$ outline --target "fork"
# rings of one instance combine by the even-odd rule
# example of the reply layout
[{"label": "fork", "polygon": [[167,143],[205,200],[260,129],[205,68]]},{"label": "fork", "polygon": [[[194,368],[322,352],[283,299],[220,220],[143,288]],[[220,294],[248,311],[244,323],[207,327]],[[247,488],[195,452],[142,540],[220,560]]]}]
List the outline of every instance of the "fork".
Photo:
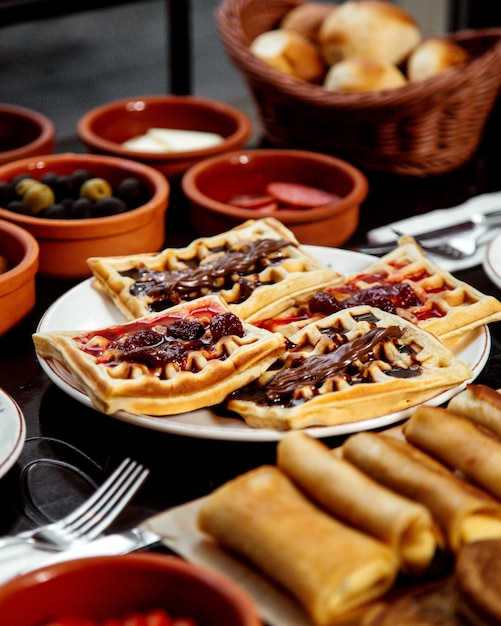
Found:
[{"label": "fork", "polygon": [[87,543],[93,540],[104,530],[108,527],[128,503],[149,474],[149,470],[127,457],[93,495],[75,510],[60,520],[17,535],[0,538],[0,548],[17,544],[32,544],[39,548],[54,551],[64,551],[76,544]]},{"label": "fork", "polygon": [[[461,260],[473,256],[476,252],[480,243],[484,236],[493,232],[493,229],[487,229],[484,227],[479,227],[478,231],[475,235],[473,231],[467,235],[460,236],[438,244],[430,244],[426,243],[417,236],[413,236],[416,241],[424,251],[455,260]],[[395,229],[391,229],[399,237],[405,234]]]}]

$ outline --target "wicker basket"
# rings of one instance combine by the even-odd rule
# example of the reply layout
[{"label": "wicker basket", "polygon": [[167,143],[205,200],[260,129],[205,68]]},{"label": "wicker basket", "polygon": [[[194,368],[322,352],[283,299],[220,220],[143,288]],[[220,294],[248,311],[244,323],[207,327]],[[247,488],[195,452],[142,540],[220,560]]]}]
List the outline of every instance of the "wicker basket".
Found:
[{"label": "wicker basket", "polygon": [[266,139],[276,146],[301,148],[332,154],[365,168],[414,176],[425,176],[442,174],[461,166],[471,158],[479,143],[490,112],[495,104],[501,85],[501,28],[463,31],[448,36],[469,51],[470,61],[466,68],[450,70],[431,79],[388,91],[359,94],[343,94],[329,93],[320,86],[301,82],[272,69],[250,52],[249,45],[258,34],[277,27],[282,17],[302,0],[223,0],[216,10],[216,24],[227,53],[236,67],[241,70],[254,98],[261,120]]}]

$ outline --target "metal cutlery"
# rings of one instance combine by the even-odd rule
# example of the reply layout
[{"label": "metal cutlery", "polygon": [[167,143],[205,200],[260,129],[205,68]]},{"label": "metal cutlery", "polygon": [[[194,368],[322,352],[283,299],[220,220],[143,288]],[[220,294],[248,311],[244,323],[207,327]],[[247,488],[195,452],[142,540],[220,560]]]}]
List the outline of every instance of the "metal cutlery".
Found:
[{"label": "metal cutlery", "polygon": [[[412,235],[421,246],[426,250],[426,246],[439,245],[445,242],[429,242],[426,240],[437,240],[454,235],[460,235],[462,241],[465,241],[467,236],[470,232],[475,235],[475,231],[480,227],[484,227],[484,234],[490,228],[496,226],[501,228],[501,209],[495,209],[484,213],[479,212],[474,214],[466,220],[447,226],[418,233],[412,233]],[[357,251],[369,254],[378,255],[386,254],[395,248],[397,244],[397,240],[379,243],[367,243],[356,246]],[[459,242],[456,247],[462,252],[455,252],[450,249],[447,250],[443,247],[433,250],[434,253],[450,258],[460,259],[466,256],[470,256],[475,253],[467,254],[466,245]],[[452,243],[449,239],[446,243],[452,248]]]},{"label": "metal cutlery", "polygon": [[[486,235],[490,235],[497,231],[501,226],[493,229],[485,226],[478,226],[472,231],[435,244],[428,244],[422,241],[420,237],[415,238],[424,251],[455,260],[461,260],[472,256],[475,254],[482,239],[485,239]],[[394,229],[395,234],[399,236],[404,234]]]},{"label": "metal cutlery", "polygon": [[57,522],[15,535],[0,538],[0,548],[5,546],[28,543],[48,551],[61,551],[70,549],[73,545],[88,543],[95,539],[110,525],[131,499],[149,474],[149,470],[127,457],[91,497],[71,513]]}]

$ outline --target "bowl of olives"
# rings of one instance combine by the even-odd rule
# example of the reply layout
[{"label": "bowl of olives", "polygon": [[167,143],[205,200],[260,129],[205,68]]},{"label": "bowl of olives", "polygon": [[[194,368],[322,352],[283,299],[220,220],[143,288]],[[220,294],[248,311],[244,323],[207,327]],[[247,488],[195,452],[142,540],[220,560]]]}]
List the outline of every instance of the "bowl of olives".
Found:
[{"label": "bowl of olives", "polygon": [[31,156],[49,154],[54,150],[56,133],[54,124],[48,117],[34,110],[15,105],[5,104],[0,104],[0,165]]},{"label": "bowl of olives", "polygon": [[16,224],[33,235],[40,247],[39,274],[46,277],[67,279],[82,278],[92,275],[86,261],[90,256],[114,256],[158,251],[164,246],[166,217],[170,193],[169,183],[157,170],[137,162],[108,156],[65,153],[24,159],[0,166],[0,218]]}]

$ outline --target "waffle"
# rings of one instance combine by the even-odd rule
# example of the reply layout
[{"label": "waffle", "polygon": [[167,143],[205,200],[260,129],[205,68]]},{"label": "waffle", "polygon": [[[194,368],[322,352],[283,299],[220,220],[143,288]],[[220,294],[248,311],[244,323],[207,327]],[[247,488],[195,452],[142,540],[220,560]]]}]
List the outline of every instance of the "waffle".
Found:
[{"label": "waffle", "polygon": [[370,265],[363,271],[346,277],[320,290],[325,292],[323,299],[314,293],[303,294],[272,304],[252,318],[253,323],[289,336],[308,323],[331,313],[340,306],[346,306],[349,298],[352,304],[369,304],[397,314],[439,337],[449,347],[471,330],[490,322],[501,320],[501,303],[495,298],[482,293],[438,266],[426,256],[418,244],[410,237],[402,237],[396,249]]},{"label": "waffle", "polygon": [[354,422],[405,409],[426,401],[434,396],[471,378],[471,371],[461,362],[436,337],[401,317],[364,305],[342,310],[319,321],[310,323],[291,337],[292,347],[286,351],[280,360],[264,373],[252,384],[231,394],[226,403],[228,408],[237,413],[252,427],[268,427],[282,430],[295,429],[318,425],[334,425]]},{"label": "waffle", "polygon": [[37,355],[42,358],[52,358],[63,363],[90,398],[94,406],[103,413],[113,414],[120,410],[151,415],[177,414],[220,403],[231,392],[258,377],[284,350],[285,338],[242,322],[217,296],[207,296],[194,302],[181,304],[165,312],[107,328],[89,331],[57,331],[34,334],[33,338]]},{"label": "waffle", "polygon": [[117,257],[91,257],[87,262],[95,277],[94,286],[107,294],[127,319],[135,319],[211,293],[217,293],[239,317],[246,320],[260,309],[293,293],[307,292],[342,278],[340,274],[324,266],[302,248],[291,231],[272,217],[259,220],[250,220],[235,228],[217,236],[195,239],[187,247],[179,249],[166,249],[159,253]]}]

